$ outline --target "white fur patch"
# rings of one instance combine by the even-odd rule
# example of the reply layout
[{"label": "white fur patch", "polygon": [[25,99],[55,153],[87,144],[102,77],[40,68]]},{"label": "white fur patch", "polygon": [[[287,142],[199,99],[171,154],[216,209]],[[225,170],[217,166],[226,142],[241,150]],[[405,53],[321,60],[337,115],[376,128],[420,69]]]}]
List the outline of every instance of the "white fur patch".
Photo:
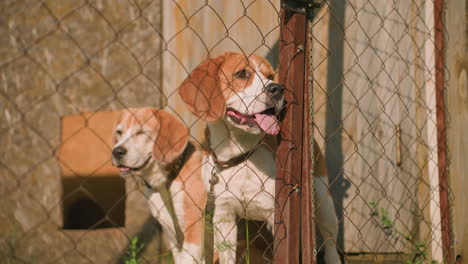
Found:
[{"label": "white fur patch", "polygon": [[250,115],[261,112],[265,110],[275,104],[275,103],[268,94],[264,92],[265,87],[273,81],[264,78],[261,74],[254,73],[252,84],[244,89],[242,92],[238,92],[226,101],[226,106],[235,109],[241,113],[246,115]]}]

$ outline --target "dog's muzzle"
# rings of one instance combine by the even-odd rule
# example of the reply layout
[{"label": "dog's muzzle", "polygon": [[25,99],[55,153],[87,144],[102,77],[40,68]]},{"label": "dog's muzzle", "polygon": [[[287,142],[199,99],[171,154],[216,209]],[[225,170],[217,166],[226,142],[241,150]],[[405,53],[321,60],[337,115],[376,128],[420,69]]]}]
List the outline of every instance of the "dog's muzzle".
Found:
[{"label": "dog's muzzle", "polygon": [[284,93],[285,89],[284,85],[277,83],[271,83],[267,85],[264,90],[268,95],[269,96],[276,101],[277,101],[281,100],[284,96]]},{"label": "dog's muzzle", "polygon": [[124,157],[127,152],[127,149],[121,146],[119,146],[117,147],[112,150],[112,154],[115,159],[118,160],[119,160],[123,157]]}]

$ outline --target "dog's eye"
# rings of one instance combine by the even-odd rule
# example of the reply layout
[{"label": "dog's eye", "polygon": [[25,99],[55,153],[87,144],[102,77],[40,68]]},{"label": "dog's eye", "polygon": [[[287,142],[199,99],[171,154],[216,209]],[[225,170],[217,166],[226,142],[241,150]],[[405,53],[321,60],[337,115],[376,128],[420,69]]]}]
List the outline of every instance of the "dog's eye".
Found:
[{"label": "dog's eye", "polygon": [[239,71],[234,74],[235,77],[241,79],[248,79],[250,77],[250,73],[245,69],[243,69]]},{"label": "dog's eye", "polygon": [[140,135],[145,134],[145,131],[141,130],[140,130],[136,132],[136,135]]},{"label": "dog's eye", "polygon": [[123,135],[122,134],[122,131],[120,130],[116,130],[115,133],[119,136]]},{"label": "dog's eye", "polygon": [[267,79],[272,80],[274,79],[274,76],[275,75],[271,74],[267,76]]}]

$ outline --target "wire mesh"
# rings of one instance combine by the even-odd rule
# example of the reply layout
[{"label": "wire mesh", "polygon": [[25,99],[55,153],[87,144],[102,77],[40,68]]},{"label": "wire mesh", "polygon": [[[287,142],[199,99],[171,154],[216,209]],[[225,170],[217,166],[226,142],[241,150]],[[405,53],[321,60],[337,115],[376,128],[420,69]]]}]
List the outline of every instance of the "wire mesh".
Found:
[{"label": "wire mesh", "polygon": [[[215,185],[214,246],[215,257],[230,263],[271,263],[275,254],[274,241],[282,239],[275,235],[274,225],[282,226],[281,217],[274,221],[275,197],[275,153],[278,142],[274,136],[263,134],[271,128],[263,128],[253,112],[280,105],[264,89],[278,79],[280,49],[290,44],[280,40],[281,16],[279,1],[82,0],[78,1],[1,1],[0,88],[0,141],[3,146],[0,162],[0,216],[2,236],[0,242],[1,259],[6,263],[203,263],[203,232],[208,179],[216,162],[209,152],[214,150],[220,162],[253,149],[253,156],[226,170],[218,171],[219,183]],[[391,263],[443,262],[438,181],[438,158],[436,136],[438,126],[435,108],[433,35],[434,24],[427,12],[432,1],[397,1],[341,0],[323,2],[310,23],[311,50],[295,50],[305,56],[302,72],[310,69],[313,88],[311,96],[313,137],[304,149],[312,150],[316,176],[313,183],[315,221],[319,230],[313,253],[319,263],[330,262],[330,253],[337,249],[347,263],[377,262],[383,259]],[[204,95],[209,109],[220,98],[233,98],[227,108],[232,114],[223,121],[210,120],[206,137],[206,116],[192,113],[201,101],[191,105],[179,97],[184,79],[200,85],[191,75],[208,57],[212,59],[224,89],[219,93],[195,93],[194,99]],[[151,155],[152,172],[124,178],[112,162],[113,150],[124,143],[134,145],[139,156]],[[168,185],[185,242],[180,254],[169,210],[158,190],[162,185],[152,175],[170,175],[173,170],[185,176],[172,175]],[[240,92],[251,87],[250,82],[235,87],[239,72],[222,66],[229,60],[238,60],[232,68],[237,69],[248,59],[247,73],[258,82],[251,95]],[[249,134],[236,135],[246,130],[264,129],[260,136],[248,140]],[[285,85],[287,97],[295,93],[289,85],[294,79],[279,79]],[[175,148],[186,140],[197,149],[188,155],[186,146]],[[303,123],[281,133],[305,132]],[[221,64],[215,60],[226,51],[238,52],[240,56],[226,54]],[[302,232],[301,218],[287,223]],[[289,100],[282,109],[289,111],[297,102]],[[174,120],[159,111],[141,107],[164,109]],[[293,62],[283,60],[285,73]],[[186,128],[191,132],[187,140],[183,135]],[[283,182],[299,193],[299,187]],[[128,130],[135,133],[122,140]],[[136,143],[139,134],[145,143]],[[293,146],[285,154],[291,154],[297,146]],[[123,118],[120,111],[130,109]],[[333,231],[336,216],[338,229]],[[296,242],[303,248],[311,245]]]},{"label": "wire mesh", "polygon": [[339,228],[337,244],[350,263],[372,262],[384,259],[392,263],[441,262],[445,260],[442,247],[439,195],[437,132],[438,123],[435,108],[435,82],[434,1],[393,1],[382,3],[367,1],[325,1],[323,9],[316,15],[312,29],[314,38],[313,70],[314,74],[315,138],[325,153],[330,174],[330,190],[333,195],[338,216]]}]

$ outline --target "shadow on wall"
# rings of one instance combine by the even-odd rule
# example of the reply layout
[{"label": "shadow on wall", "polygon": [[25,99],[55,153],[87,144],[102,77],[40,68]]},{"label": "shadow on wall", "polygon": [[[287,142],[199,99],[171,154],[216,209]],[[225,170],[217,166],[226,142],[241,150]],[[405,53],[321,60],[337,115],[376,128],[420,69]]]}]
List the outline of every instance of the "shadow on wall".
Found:
[{"label": "shadow on wall", "polygon": [[330,187],[334,199],[339,225],[339,229],[337,245],[342,254],[344,251],[344,207],[343,203],[346,193],[350,186],[350,182],[343,176],[343,168],[344,158],[342,146],[342,132],[343,128],[341,124],[342,119],[343,93],[343,84],[344,36],[343,27],[345,23],[345,0],[329,1],[330,22],[329,25],[328,42],[330,53],[328,58],[327,79],[327,91],[328,99],[326,113],[326,121],[325,136],[326,140],[325,153],[329,173]]},{"label": "shadow on wall", "polygon": [[269,51],[265,56],[265,57],[272,66],[272,68],[277,70],[279,65],[279,41],[280,40],[276,41]]},{"label": "shadow on wall", "polygon": [[104,175],[106,176],[92,177],[87,176],[79,177],[65,177],[62,179],[63,191],[63,227],[65,229],[82,229],[89,230],[94,229],[123,227],[125,223],[125,181],[118,175]]}]

